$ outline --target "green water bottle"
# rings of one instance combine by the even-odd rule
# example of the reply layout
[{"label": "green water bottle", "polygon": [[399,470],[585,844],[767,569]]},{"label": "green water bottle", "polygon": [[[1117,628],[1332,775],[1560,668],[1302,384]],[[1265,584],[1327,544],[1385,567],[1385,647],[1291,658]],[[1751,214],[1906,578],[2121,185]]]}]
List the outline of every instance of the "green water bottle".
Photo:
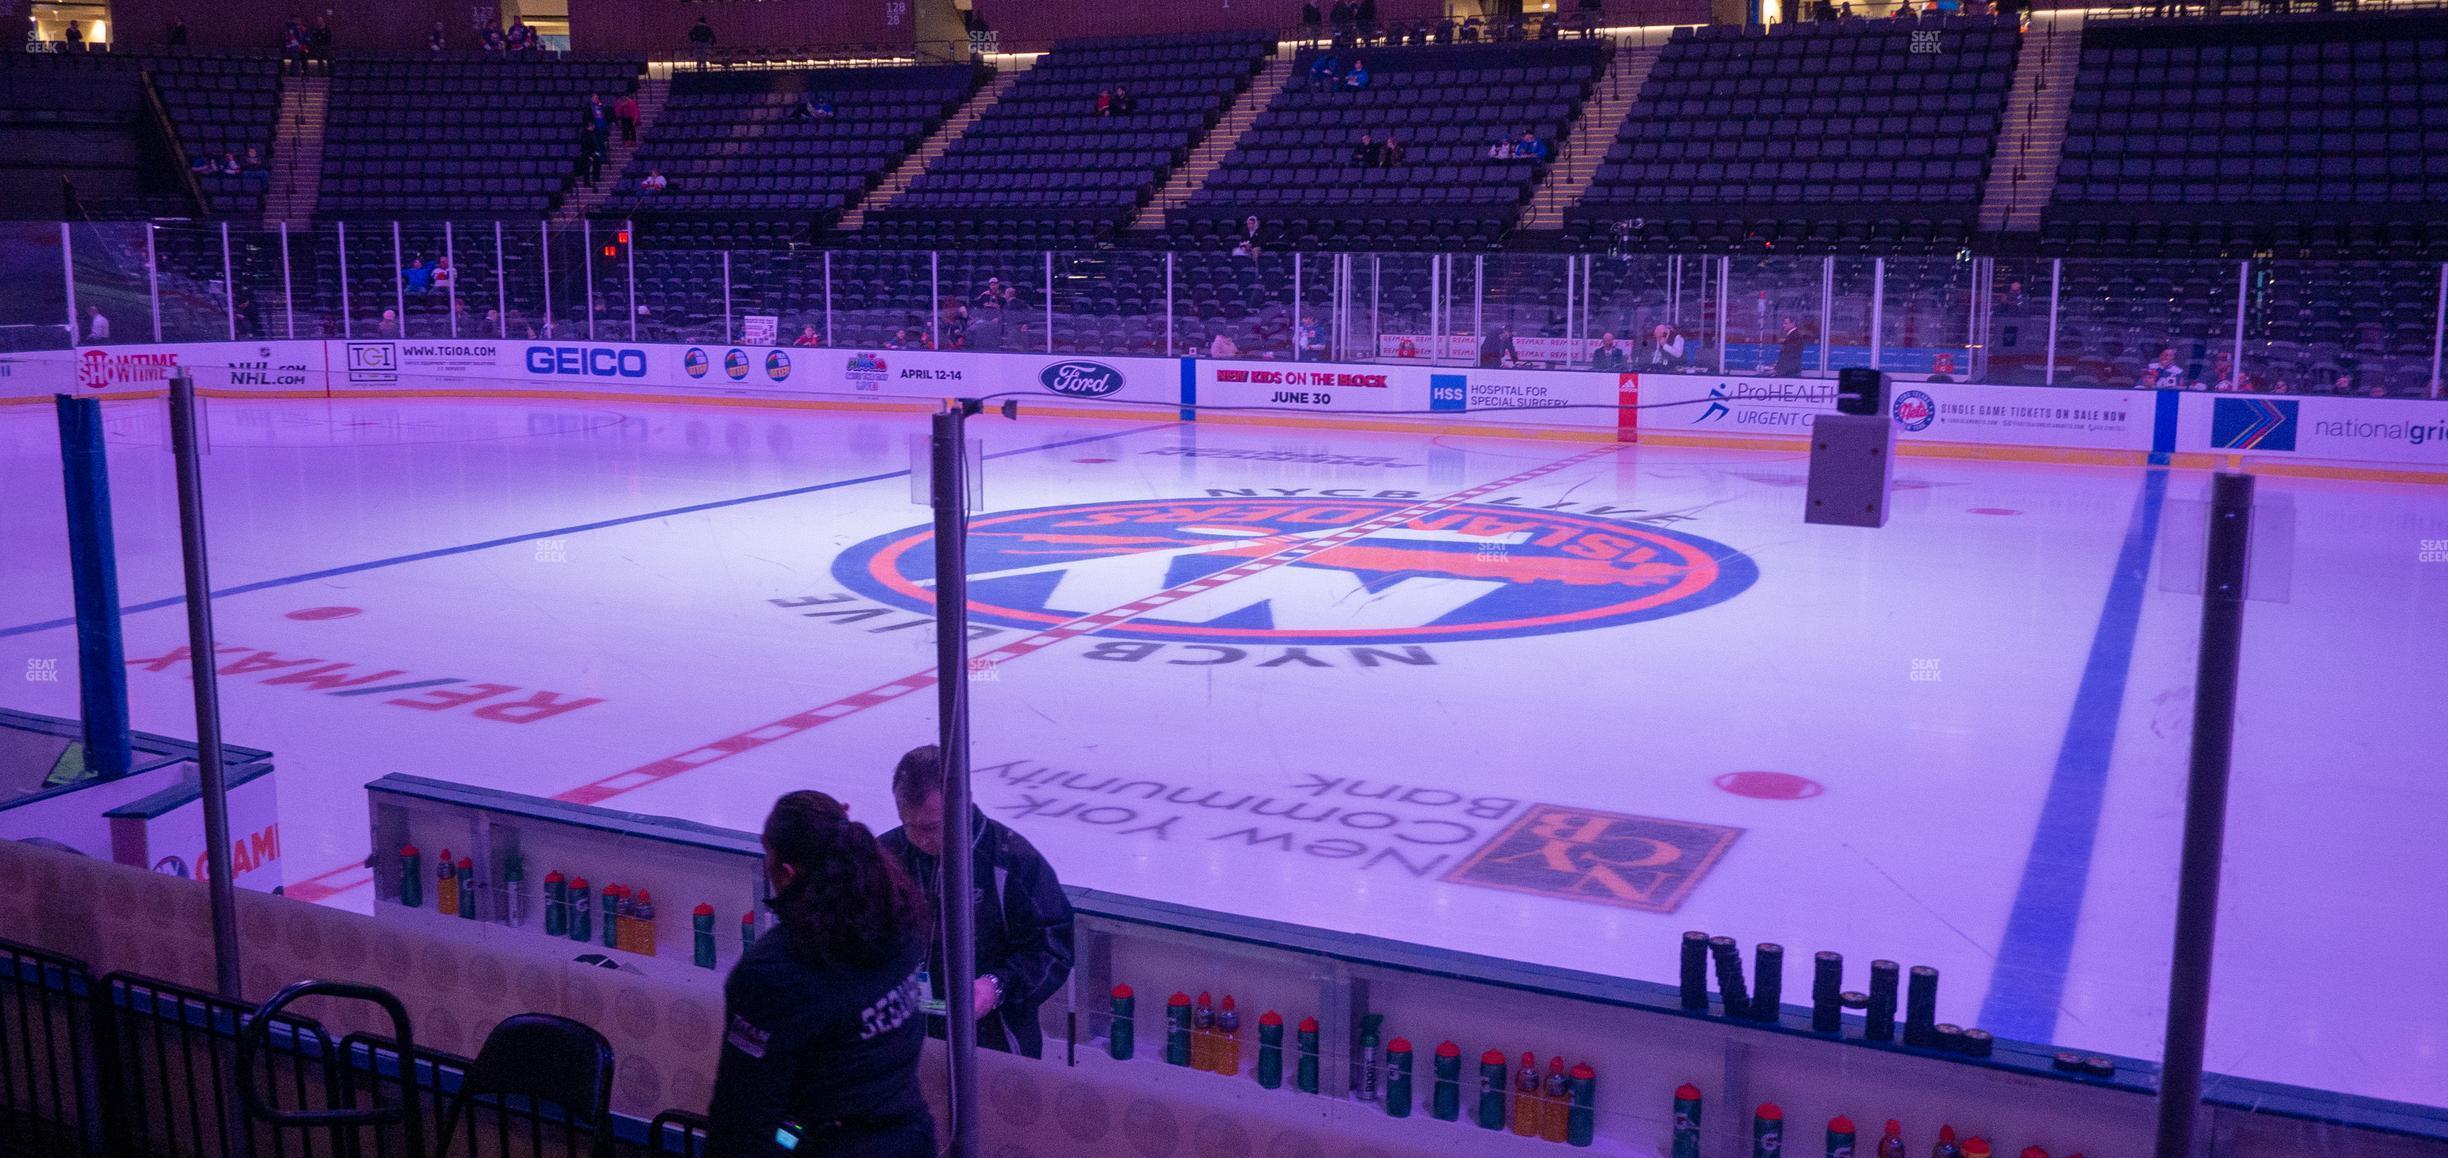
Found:
[{"label": "green water bottle", "polygon": [[1571,1145],[1581,1147],[1591,1146],[1594,1141],[1594,1109],[1595,1075],[1593,1068],[1586,1063],[1574,1065],[1568,1076],[1568,1091],[1567,1142]]},{"label": "green water bottle", "polygon": [[1301,1093],[1314,1094],[1320,1093],[1319,1038],[1320,1026],[1314,1016],[1304,1018],[1297,1027],[1296,1087]]},{"label": "green water bottle", "polygon": [[399,851],[400,863],[399,898],[402,904],[411,908],[422,908],[423,879],[420,850],[412,843],[403,845]]},{"label": "green water bottle", "polygon": [[1856,1127],[1849,1117],[1840,1115],[1830,1120],[1827,1127],[1825,1154],[1827,1158],[1853,1158],[1856,1145]]},{"label": "green water bottle", "polygon": [[1704,1106],[1701,1090],[1688,1083],[1677,1088],[1674,1094],[1674,1111],[1672,1145],[1672,1158],[1701,1158],[1701,1126]]},{"label": "green water bottle", "polygon": [[477,918],[478,894],[482,891],[476,881],[472,858],[463,857],[459,860],[456,870],[458,902],[458,917],[472,921]]},{"label": "green water bottle", "polygon": [[569,901],[567,880],[560,871],[550,871],[544,881],[545,901],[545,931],[548,936],[563,937],[568,936]]},{"label": "green water bottle", "polygon": [[1459,1087],[1460,1053],[1458,1045],[1451,1041],[1444,1041],[1437,1047],[1434,1053],[1431,1116],[1439,1121],[1457,1121],[1459,1114]]},{"label": "green water bottle", "polygon": [[1389,1116],[1399,1118],[1409,1117],[1412,1111],[1413,1093],[1413,1049],[1408,1039],[1396,1036],[1386,1045],[1386,1070],[1385,1101]]},{"label": "green water bottle", "polygon": [[1510,1085],[1506,1056],[1500,1050],[1490,1049],[1483,1053],[1479,1068],[1480,1086],[1476,1122],[1482,1129],[1501,1130],[1505,1128],[1506,1100]]},{"label": "green water bottle", "polygon": [[569,912],[567,935],[574,941],[584,943],[592,941],[592,902],[589,883],[583,876],[571,879],[568,884]]},{"label": "green water bottle", "polygon": [[1135,992],[1126,984],[1116,984],[1110,994],[1111,1022],[1109,1032],[1109,1053],[1112,1059],[1120,1061],[1132,1060],[1135,1050]]},{"label": "green water bottle", "polygon": [[1380,1090],[1380,1030],[1384,1015],[1372,1013],[1362,1016],[1359,1044],[1361,1070],[1357,1095],[1362,1102],[1378,1101]]},{"label": "green water bottle", "polygon": [[1192,1022],[1193,1012],[1190,998],[1185,992],[1177,992],[1168,999],[1166,1014],[1167,1024],[1166,1059],[1167,1064],[1188,1067],[1192,1059]]},{"label": "green water bottle", "polygon": [[1773,1103],[1762,1103],[1755,1112],[1752,1150],[1753,1158],[1776,1158],[1782,1152],[1782,1113],[1780,1108]]},{"label": "green water bottle", "polygon": [[700,902],[691,912],[693,940],[693,962],[698,968],[713,969],[717,966],[715,931],[716,912],[712,904]]},{"label": "green water bottle", "polygon": [[1258,1032],[1259,1048],[1257,1060],[1257,1080],[1264,1089],[1277,1089],[1281,1087],[1283,1074],[1283,1043],[1284,1023],[1279,1013],[1269,1009],[1260,1019]]}]

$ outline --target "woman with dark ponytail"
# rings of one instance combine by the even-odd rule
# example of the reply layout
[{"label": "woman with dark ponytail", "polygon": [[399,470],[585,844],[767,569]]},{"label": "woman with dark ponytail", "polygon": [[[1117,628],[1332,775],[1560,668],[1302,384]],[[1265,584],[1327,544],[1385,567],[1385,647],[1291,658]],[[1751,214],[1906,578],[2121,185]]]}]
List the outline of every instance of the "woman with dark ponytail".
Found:
[{"label": "woman with dark ponytail", "polygon": [[912,883],[865,825],[850,821],[845,805],[818,791],[797,791],[778,800],[762,830],[776,926],[746,953],[725,982],[726,1031],[710,1114],[710,1158],[825,1155],[843,1158],[935,1158],[931,1114],[919,1091],[917,1072],[924,1033],[918,972],[924,959],[925,919]]}]

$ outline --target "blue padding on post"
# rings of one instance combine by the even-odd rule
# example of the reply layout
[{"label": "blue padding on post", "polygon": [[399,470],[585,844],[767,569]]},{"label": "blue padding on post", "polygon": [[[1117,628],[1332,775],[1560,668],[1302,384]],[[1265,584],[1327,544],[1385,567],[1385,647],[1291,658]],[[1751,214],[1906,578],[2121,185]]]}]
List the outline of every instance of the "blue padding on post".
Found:
[{"label": "blue padding on post", "polygon": [[98,400],[61,394],[56,397],[75,606],[85,766],[99,779],[116,779],[130,770],[132,745],[103,428]]},{"label": "blue padding on post", "polygon": [[1196,421],[1197,381],[1196,359],[1184,356],[1180,359],[1181,409],[1178,414],[1182,422]]}]

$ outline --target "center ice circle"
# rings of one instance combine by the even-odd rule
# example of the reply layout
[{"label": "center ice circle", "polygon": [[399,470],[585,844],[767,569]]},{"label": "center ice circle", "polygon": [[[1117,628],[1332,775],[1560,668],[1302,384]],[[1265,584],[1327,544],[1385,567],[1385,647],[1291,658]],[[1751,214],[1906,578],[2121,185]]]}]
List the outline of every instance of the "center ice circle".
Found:
[{"label": "center ice circle", "polygon": [[[1680,532],[1571,512],[1388,499],[1232,498],[1150,500],[1057,506],[982,516],[970,524],[970,595],[973,622],[1035,631],[1071,624],[1099,637],[1222,644],[1397,644],[1516,637],[1614,626],[1693,611],[1736,596],[1757,579],[1750,557],[1717,542]],[[932,527],[921,525],[871,538],[848,549],[835,565],[836,578],[861,595],[907,609],[933,610]]]}]

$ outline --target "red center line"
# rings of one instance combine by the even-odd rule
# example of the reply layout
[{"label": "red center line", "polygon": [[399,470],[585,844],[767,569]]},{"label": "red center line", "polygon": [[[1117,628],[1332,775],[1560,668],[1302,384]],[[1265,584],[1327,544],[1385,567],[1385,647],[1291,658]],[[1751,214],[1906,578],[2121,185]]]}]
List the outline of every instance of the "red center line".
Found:
[{"label": "red center line", "polygon": [[[973,655],[973,662],[998,663],[1031,655],[1054,644],[1115,626],[1223,585],[1339,547],[1409,521],[1612,454],[1621,447],[1609,444],[1430,500],[1412,504],[1317,538],[1301,538],[1279,534],[1255,540],[1258,544],[1282,544],[1277,550],[1104,611],[1086,614]],[[851,694],[801,712],[559,793],[553,799],[580,804],[595,804],[931,688],[939,681],[931,667]],[[290,886],[288,894],[314,902],[371,883],[373,875],[361,865],[348,865]]]}]

